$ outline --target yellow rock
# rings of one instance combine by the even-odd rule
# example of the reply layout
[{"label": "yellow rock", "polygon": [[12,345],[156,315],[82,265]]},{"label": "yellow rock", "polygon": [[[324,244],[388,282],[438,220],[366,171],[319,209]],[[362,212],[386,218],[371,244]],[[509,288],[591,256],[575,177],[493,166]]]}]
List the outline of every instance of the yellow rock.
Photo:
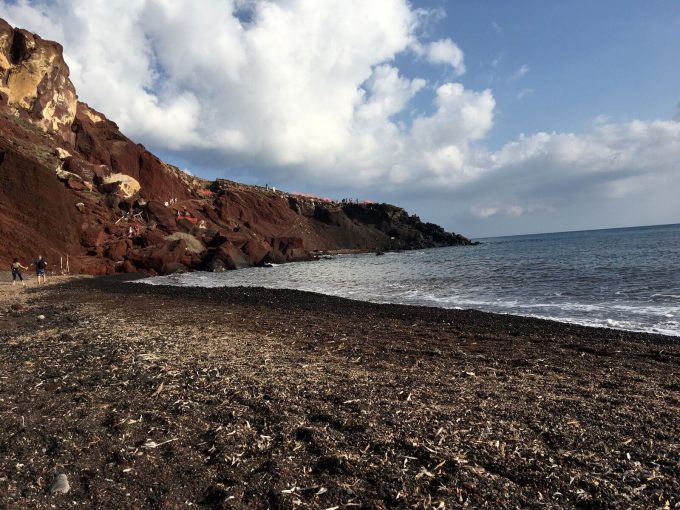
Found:
[{"label": "yellow rock", "polygon": [[141,186],[137,180],[130,176],[120,173],[115,173],[104,178],[104,184],[118,184],[119,189],[126,198],[130,198],[140,191]]},{"label": "yellow rock", "polygon": [[[77,103],[77,96],[73,85],[69,78],[69,70],[63,58],[62,47],[56,43],[43,40],[24,30],[13,30],[5,22],[0,28],[0,91],[7,96],[8,105],[25,113],[31,121],[46,131],[61,134],[65,141],[72,142],[72,133],[70,128],[75,118]],[[13,57],[11,53],[19,49]]]}]

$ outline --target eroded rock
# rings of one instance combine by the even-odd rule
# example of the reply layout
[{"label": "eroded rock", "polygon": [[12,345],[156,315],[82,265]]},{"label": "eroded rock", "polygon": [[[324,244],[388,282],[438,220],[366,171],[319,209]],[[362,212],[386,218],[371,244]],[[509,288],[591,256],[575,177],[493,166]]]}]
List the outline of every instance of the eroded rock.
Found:
[{"label": "eroded rock", "polygon": [[75,118],[77,103],[75,88],[69,78],[69,69],[63,58],[62,46],[55,42],[43,40],[38,36],[22,29],[13,29],[3,20],[0,29],[0,91],[7,96],[7,104],[47,132],[59,135],[61,139],[71,145],[75,143],[75,136],[71,130],[71,126]]}]

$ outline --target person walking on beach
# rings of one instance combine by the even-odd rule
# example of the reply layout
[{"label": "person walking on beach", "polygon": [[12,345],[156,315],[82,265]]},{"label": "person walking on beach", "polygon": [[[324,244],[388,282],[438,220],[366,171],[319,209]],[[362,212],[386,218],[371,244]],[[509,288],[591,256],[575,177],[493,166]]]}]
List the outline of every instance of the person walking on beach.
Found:
[{"label": "person walking on beach", "polygon": [[34,263],[36,270],[37,282],[39,286],[40,282],[41,276],[43,280],[43,284],[46,284],[46,265],[47,265],[45,261],[40,254],[37,259]]},{"label": "person walking on beach", "polygon": [[18,258],[14,258],[12,265],[12,276],[13,278],[12,285],[15,285],[17,277],[21,282],[22,286],[26,286],[22,276],[21,269],[28,270],[29,268],[24,266],[20,263]]}]

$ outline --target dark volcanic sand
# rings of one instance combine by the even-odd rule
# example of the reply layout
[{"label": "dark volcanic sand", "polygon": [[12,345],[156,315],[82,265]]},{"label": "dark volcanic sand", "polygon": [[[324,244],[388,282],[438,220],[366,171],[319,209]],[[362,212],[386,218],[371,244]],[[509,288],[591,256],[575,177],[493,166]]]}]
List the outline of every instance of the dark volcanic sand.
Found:
[{"label": "dark volcanic sand", "polygon": [[[299,292],[256,289],[184,289],[125,284],[115,279],[79,279],[23,292],[2,284],[0,318],[0,508],[295,508],[680,508],[680,344],[676,339],[474,312],[369,304]],[[66,495],[49,495],[49,487],[59,473],[67,474],[72,490]],[[23,300],[17,312],[8,307]]]}]

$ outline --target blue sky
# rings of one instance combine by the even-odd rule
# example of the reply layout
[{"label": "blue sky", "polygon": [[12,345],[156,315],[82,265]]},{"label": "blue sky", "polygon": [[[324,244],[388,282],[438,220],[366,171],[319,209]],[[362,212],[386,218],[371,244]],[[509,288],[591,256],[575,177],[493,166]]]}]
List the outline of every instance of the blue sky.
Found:
[{"label": "blue sky", "polygon": [[680,65],[680,1],[532,1],[353,0],[173,0],[0,0],[0,15],[12,23],[61,42],[80,98],[118,123],[125,133],[172,163],[205,178],[224,177],[338,198],[349,196],[396,203],[430,221],[473,237],[680,222]]},{"label": "blue sky", "polygon": [[[669,0],[646,2],[638,0],[577,0],[563,1],[519,0],[444,1],[429,0],[415,2],[419,7],[444,8],[451,13],[433,26],[433,38],[452,37],[465,52],[467,73],[459,79],[467,87],[474,89],[492,88],[498,105],[496,122],[488,137],[490,147],[498,147],[521,134],[542,131],[582,131],[597,115],[605,115],[614,120],[672,118],[680,101],[680,65],[676,65],[680,57],[680,2]],[[412,70],[420,74],[434,71],[423,64]],[[529,71],[522,77],[513,78],[524,65]]]}]

